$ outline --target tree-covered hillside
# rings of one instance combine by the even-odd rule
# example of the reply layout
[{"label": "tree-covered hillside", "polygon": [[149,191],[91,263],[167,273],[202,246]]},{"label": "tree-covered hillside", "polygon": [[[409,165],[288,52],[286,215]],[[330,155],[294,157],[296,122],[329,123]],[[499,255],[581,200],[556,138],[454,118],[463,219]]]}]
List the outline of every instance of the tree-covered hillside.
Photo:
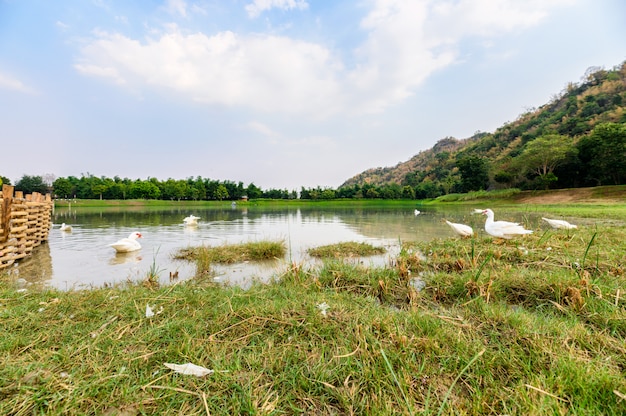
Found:
[{"label": "tree-covered hillside", "polygon": [[459,140],[449,137],[441,140],[431,149],[424,151],[393,167],[370,169],[346,181],[339,190],[361,193],[364,187],[369,189],[394,186],[406,191],[410,187],[418,198],[429,198],[450,193],[514,187],[525,189],[567,188],[626,183],[626,62],[612,69],[590,68],[584,75],[580,83],[569,83],[562,92],[553,96],[549,103],[520,115],[517,120],[504,125],[492,133],[477,133],[470,138]]}]

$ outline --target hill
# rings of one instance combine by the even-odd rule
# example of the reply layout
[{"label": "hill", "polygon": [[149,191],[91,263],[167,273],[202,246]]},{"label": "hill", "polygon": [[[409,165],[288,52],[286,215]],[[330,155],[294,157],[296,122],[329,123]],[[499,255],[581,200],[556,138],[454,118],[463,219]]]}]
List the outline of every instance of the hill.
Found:
[{"label": "hill", "polygon": [[550,102],[521,114],[515,121],[505,124],[492,133],[480,133],[465,139],[449,137],[440,140],[430,149],[423,151],[392,167],[379,167],[366,170],[345,181],[339,188],[385,187],[389,185],[411,187],[418,197],[433,197],[453,192],[467,192],[472,190],[517,187],[521,189],[560,189],[626,183],[626,169],[614,171],[612,167],[626,165],[626,154],[621,150],[626,143],[626,61],[610,70],[594,67],[586,71],[580,84],[570,82],[563,91],[553,96]]}]

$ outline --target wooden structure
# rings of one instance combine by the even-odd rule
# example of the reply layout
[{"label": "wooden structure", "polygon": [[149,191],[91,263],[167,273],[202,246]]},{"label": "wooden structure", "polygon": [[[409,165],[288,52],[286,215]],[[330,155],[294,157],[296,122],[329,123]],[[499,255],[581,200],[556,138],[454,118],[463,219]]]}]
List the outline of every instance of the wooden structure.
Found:
[{"label": "wooden structure", "polygon": [[43,195],[39,193],[35,193],[24,196],[21,191],[14,192],[14,187],[9,185],[3,185],[0,197],[0,269],[8,267],[16,261],[29,256],[34,248],[47,241],[52,224],[51,220],[53,204],[50,194]]}]

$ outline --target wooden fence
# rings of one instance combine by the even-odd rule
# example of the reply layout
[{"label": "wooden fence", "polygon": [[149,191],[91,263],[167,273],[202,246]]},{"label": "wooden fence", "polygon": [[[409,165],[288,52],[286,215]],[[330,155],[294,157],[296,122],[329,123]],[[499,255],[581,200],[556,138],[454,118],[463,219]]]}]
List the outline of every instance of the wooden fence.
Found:
[{"label": "wooden fence", "polygon": [[18,260],[29,256],[34,248],[47,240],[52,224],[51,220],[53,207],[53,203],[50,194],[44,195],[37,193],[25,195],[20,191],[14,192],[14,187],[9,185],[3,185],[0,197],[0,269],[6,268]]}]

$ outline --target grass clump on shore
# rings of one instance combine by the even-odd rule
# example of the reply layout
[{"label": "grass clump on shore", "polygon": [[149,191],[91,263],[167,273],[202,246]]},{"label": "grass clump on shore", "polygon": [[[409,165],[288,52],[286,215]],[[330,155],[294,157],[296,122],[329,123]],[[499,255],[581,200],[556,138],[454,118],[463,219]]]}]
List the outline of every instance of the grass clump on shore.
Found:
[{"label": "grass clump on shore", "polygon": [[[371,267],[330,259],[318,269],[289,268],[281,279],[246,289],[219,286],[208,279],[195,279],[157,288],[140,285],[72,292],[48,291],[18,291],[7,278],[0,285],[0,319],[4,333],[0,341],[0,414],[24,415],[145,414],[225,415],[238,414],[482,415],[487,414],[624,414],[626,410],[626,228],[600,226],[567,232],[548,231],[505,242],[490,238],[442,239],[429,242],[405,242],[398,258],[389,267]],[[177,374],[163,364],[189,362],[215,371],[205,377]],[[147,305],[155,314],[146,316]]]}]

